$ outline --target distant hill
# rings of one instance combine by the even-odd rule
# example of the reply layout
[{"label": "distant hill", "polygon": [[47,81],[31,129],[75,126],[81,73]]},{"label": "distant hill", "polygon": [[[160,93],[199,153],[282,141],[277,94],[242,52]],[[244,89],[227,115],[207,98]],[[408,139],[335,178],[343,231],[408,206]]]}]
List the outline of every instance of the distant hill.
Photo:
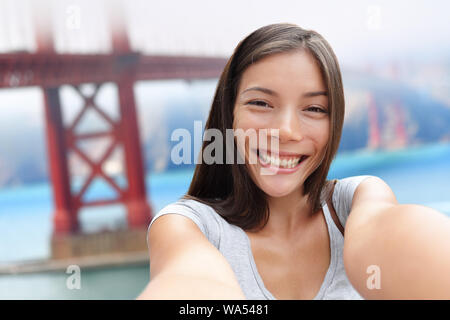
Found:
[{"label": "distant hill", "polygon": [[368,77],[361,74],[349,74],[345,83],[346,91],[351,91],[350,96],[347,95],[347,106],[352,94],[359,95],[365,97],[353,103],[350,110],[346,115],[344,127],[339,152],[350,151],[357,149],[369,147],[369,134],[370,118],[369,114],[370,94],[377,112],[377,120],[380,133],[380,142],[379,149],[396,149],[395,143],[402,130],[405,142],[396,147],[404,147],[441,141],[450,141],[450,106],[436,100],[426,90],[419,90],[408,87],[403,84],[391,80]]},{"label": "distant hill", "polygon": [[[379,133],[379,143],[376,148],[385,149],[450,140],[450,107],[434,99],[429,93],[408,87],[400,83],[368,76],[362,73],[348,73],[344,77],[346,100],[346,114],[339,152],[348,152],[369,147],[370,136],[369,130],[371,126],[369,106],[372,100],[377,116],[377,126]],[[170,140],[173,131],[178,128],[186,128],[194,138],[194,120],[202,121],[202,128],[205,124],[217,80],[187,88],[184,93],[164,95],[155,98],[155,92],[142,90],[141,96],[138,100],[139,121],[146,168],[152,172],[191,167],[195,165],[176,165],[170,161],[170,152],[178,142]],[[43,119],[36,119],[38,125],[22,127],[20,123],[0,122],[0,187],[48,180],[48,174],[44,123]],[[398,132],[403,132],[402,143],[398,144]],[[402,115],[402,121],[392,121],[398,114]],[[192,142],[191,151],[193,160],[195,156]]]}]

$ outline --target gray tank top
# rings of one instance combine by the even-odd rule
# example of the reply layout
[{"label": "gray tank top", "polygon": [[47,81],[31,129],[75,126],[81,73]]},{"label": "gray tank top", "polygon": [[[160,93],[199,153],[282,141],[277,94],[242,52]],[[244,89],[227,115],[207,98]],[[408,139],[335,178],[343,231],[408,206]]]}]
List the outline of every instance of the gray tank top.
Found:
[{"label": "gray tank top", "polygon": [[[207,205],[191,199],[180,199],[174,203],[167,205],[154,216],[149,226],[159,217],[166,214],[179,214],[189,218],[197,225],[206,237],[223,255],[230,265],[247,299],[257,300],[270,299],[276,299],[266,287],[257,269],[251,249],[250,241],[244,230],[237,226],[230,224],[211,207]],[[334,222],[327,205],[324,200],[322,207],[325,216],[330,242],[331,254],[329,267],[318,293],[314,299],[362,299],[359,293],[353,288],[346,275],[343,262],[343,252],[344,238]],[[336,183],[332,197],[332,202],[339,220],[344,228],[352,203],[353,195],[359,183],[369,176],[365,175],[345,178],[340,180]]]}]

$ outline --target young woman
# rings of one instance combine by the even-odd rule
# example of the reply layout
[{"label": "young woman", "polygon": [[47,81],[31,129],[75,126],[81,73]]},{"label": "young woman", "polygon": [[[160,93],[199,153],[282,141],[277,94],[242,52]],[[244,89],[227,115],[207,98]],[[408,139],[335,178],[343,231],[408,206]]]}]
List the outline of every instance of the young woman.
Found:
[{"label": "young woman", "polygon": [[[432,209],[417,205],[399,205],[389,186],[380,178],[373,176],[358,176],[327,182],[328,171],[338,149],[344,118],[344,94],[338,62],[329,44],[316,32],[303,29],[293,24],[272,24],[256,30],[239,43],[220,77],[205,130],[217,129],[221,132],[226,149],[221,160],[210,164],[203,162],[197,165],[188,193],[176,202],[167,206],[155,215],[149,227],[150,282],[139,298],[158,299],[374,299],[450,298],[450,219]],[[242,145],[225,139],[227,129],[261,132],[268,129],[269,135],[258,135],[256,144],[246,135]],[[210,143],[204,140],[202,154]],[[245,160],[238,163],[233,155]]]}]

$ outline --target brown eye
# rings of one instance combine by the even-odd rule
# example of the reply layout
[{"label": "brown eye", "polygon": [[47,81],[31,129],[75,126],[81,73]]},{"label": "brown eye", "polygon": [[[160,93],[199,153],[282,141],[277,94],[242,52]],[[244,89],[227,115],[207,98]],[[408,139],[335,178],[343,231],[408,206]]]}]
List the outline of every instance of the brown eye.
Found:
[{"label": "brown eye", "polygon": [[319,107],[313,106],[311,107],[310,107],[306,110],[310,110],[317,113],[328,113],[327,111]]},{"label": "brown eye", "polygon": [[259,106],[264,107],[270,107],[269,104],[263,101],[259,100],[253,100],[255,101],[251,101],[247,103],[247,104]]}]

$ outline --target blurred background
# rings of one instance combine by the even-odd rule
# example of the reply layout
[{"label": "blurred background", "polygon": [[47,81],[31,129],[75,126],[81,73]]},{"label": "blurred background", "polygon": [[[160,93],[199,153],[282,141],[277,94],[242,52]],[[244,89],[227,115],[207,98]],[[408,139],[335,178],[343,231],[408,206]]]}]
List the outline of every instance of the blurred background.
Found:
[{"label": "blurred background", "polygon": [[[329,174],[330,179],[366,174],[380,176],[391,186],[399,202],[423,204],[450,216],[450,42],[449,3],[445,1],[325,1],[216,1],[198,0],[182,1],[54,0],[0,0],[0,299],[134,299],[149,281],[149,272],[145,246],[136,245],[133,230],[143,235],[149,216],[186,193],[195,164],[174,164],[170,157],[172,148],[180,142],[171,140],[171,133],[178,128],[188,129],[195,144],[194,121],[205,123],[220,72],[239,41],[256,29],[270,23],[289,22],[320,32],[332,46],[341,64],[346,100],[345,124],[339,151]],[[66,268],[73,264],[81,266],[80,288],[72,288],[67,282],[72,273]],[[61,218],[67,208],[72,216],[67,220]]]}]

